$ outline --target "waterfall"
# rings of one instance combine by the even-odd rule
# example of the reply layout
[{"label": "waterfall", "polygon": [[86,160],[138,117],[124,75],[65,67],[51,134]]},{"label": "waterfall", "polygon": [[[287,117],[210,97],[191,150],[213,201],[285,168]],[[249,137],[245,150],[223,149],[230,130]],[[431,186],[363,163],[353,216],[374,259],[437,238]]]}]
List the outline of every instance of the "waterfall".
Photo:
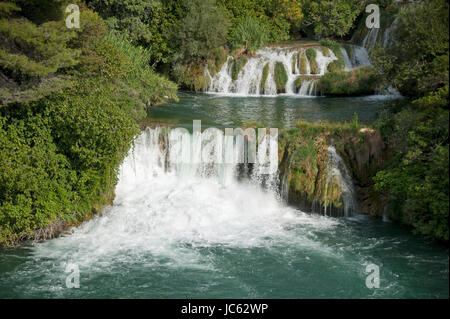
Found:
[{"label": "waterfall", "polygon": [[301,96],[317,96],[317,87],[316,85],[318,81],[317,79],[313,79],[311,80],[303,80],[300,88],[298,91],[298,95]]},{"label": "waterfall", "polygon": [[[190,133],[186,130],[156,127],[145,129],[135,141],[134,146],[120,168],[120,182],[116,189],[116,201],[122,201],[121,194],[130,195],[129,190],[148,183],[156,178],[167,176],[174,176],[180,180],[199,179],[213,180],[224,187],[233,185],[240,180],[263,188],[280,201],[289,201],[289,184],[290,164],[287,163],[280,181],[278,172],[278,130],[263,135],[258,130],[258,137],[249,135],[245,138],[235,130],[233,135],[225,134],[222,130],[211,128],[198,132]],[[353,215],[356,210],[355,192],[351,177],[342,159],[337,153],[333,146],[328,146],[329,155],[327,185],[333,182],[338,183],[342,193],[341,197],[343,204],[342,215],[347,217]],[[253,160],[250,155],[252,138],[255,142],[256,151]],[[323,209],[318,211],[330,215],[328,209],[329,203],[325,203]]]},{"label": "waterfall", "polygon": [[[372,28],[368,31],[363,40],[361,46],[366,49],[370,52],[375,46],[377,42],[384,47],[387,47],[393,41],[392,37],[397,26],[398,22],[398,17],[396,17],[388,27],[382,28]],[[354,37],[352,37],[352,42],[354,42]]]},{"label": "waterfall", "polygon": [[364,38],[362,43],[362,47],[363,47],[369,51],[375,47],[379,32],[379,28],[371,28]]},{"label": "waterfall", "polygon": [[398,22],[398,17],[396,17],[392,23],[385,31],[383,37],[383,47],[388,47],[392,42],[393,41],[392,36],[397,26]]},{"label": "waterfall", "polygon": [[[341,52],[343,56],[345,63],[345,71],[349,71],[359,67],[366,66],[370,66],[372,65],[370,61],[368,53],[366,48],[359,46],[347,44],[345,48],[343,45],[341,48]],[[347,47],[350,52],[347,52]]]},{"label": "waterfall", "polygon": [[214,128],[208,128],[201,132],[190,133],[184,129],[172,129],[157,127],[145,129],[136,139],[133,148],[121,167],[119,188],[146,182],[158,175],[173,174],[182,178],[215,178],[224,186],[231,183],[245,171],[249,180],[266,188],[275,190],[278,186],[278,134],[276,129],[270,129],[270,133],[262,134],[260,128],[258,132],[258,138],[255,142],[255,152],[252,157],[252,144],[250,139],[257,138],[250,135],[245,139],[243,134],[235,130],[233,135],[227,135],[221,130]]},{"label": "waterfall", "polygon": [[[329,155],[328,172],[326,192],[328,190],[328,186],[330,182],[334,179],[339,182],[342,191],[343,213],[345,217],[353,216],[356,211],[357,205],[356,206],[355,192],[353,182],[349,172],[342,158],[338,155],[334,146],[330,145],[327,149]],[[327,208],[325,205],[325,214],[327,214]]]},{"label": "waterfall", "polygon": [[[277,95],[277,90],[275,80],[275,63],[281,62],[285,69],[287,76],[287,80],[284,94],[289,95],[308,96],[312,96],[316,95],[315,85],[317,81],[305,80],[301,88],[297,90],[294,83],[298,77],[307,76],[315,76],[320,77],[326,73],[328,64],[337,59],[331,50],[329,56],[325,56],[319,48],[313,48],[316,54],[315,63],[317,66],[317,74],[311,74],[312,67],[311,66],[312,61],[307,61],[305,48],[281,47],[266,47],[257,51],[254,56],[250,57],[238,74],[234,81],[232,77],[232,71],[234,60],[233,56],[229,56],[218,72],[213,76],[209,75],[210,83],[206,93],[229,94],[243,96],[256,96],[260,95],[271,96]],[[306,64],[302,74],[299,60],[299,56],[303,57]],[[264,75],[264,67],[268,65],[268,73]],[[266,77],[263,84],[264,76]]]}]

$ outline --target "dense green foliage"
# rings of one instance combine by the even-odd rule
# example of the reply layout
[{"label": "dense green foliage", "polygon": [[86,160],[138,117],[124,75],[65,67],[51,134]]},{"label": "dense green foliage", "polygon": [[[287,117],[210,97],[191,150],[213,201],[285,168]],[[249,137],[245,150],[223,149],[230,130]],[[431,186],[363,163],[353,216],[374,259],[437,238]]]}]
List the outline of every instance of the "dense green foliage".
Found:
[{"label": "dense green foliage", "polygon": [[449,50],[449,34],[445,26],[449,26],[448,3],[442,0],[430,0],[421,4],[407,6],[401,10],[398,16],[398,25],[394,36],[395,40],[389,47],[376,49],[371,57],[388,81],[394,84],[403,95],[411,97],[416,97],[424,95],[441,87],[448,83]]},{"label": "dense green foliage", "polygon": [[330,37],[344,37],[351,29],[355,21],[365,6],[360,0],[337,0],[329,1],[309,0],[305,0],[303,6],[304,14],[305,18],[303,22],[303,28],[311,28],[317,38]]},{"label": "dense green foliage", "polygon": [[342,96],[353,95],[367,95],[374,94],[378,81],[378,76],[372,67],[365,66],[351,71],[344,71],[328,72],[320,78],[319,84],[319,88],[324,95]]},{"label": "dense green foliage", "polygon": [[446,0],[431,0],[402,8],[399,14],[399,22],[394,41],[390,47],[376,50],[373,56],[376,65],[383,75],[398,87],[401,93],[409,97],[405,101],[393,103],[390,108],[391,112],[377,123],[388,143],[391,154],[385,168],[375,176],[375,187],[388,198],[389,212],[391,217],[413,227],[419,232],[440,240],[449,240],[448,220],[449,198],[449,129],[448,94],[449,42],[448,27],[449,8]]},{"label": "dense green foliage", "polygon": [[[1,6],[15,10],[2,10],[0,37],[2,42],[0,72],[2,84],[1,96],[3,105],[0,109],[0,245],[11,245],[28,238],[47,238],[55,235],[69,225],[80,222],[91,215],[93,208],[111,200],[117,177],[117,169],[138,130],[137,119],[143,118],[147,107],[171,97],[176,98],[176,85],[155,74],[148,63],[151,53],[146,49],[134,46],[123,36],[108,33],[106,26],[97,14],[82,7],[81,28],[74,31],[68,31],[61,16],[56,15],[61,20],[52,20],[54,12],[41,8],[28,17],[20,5]],[[33,22],[37,16],[42,23]],[[64,85],[55,85],[64,80]],[[46,13],[53,14],[45,19]],[[62,13],[63,6],[58,7]]]},{"label": "dense green foliage", "polygon": [[268,40],[267,30],[265,28],[257,19],[250,16],[251,17],[244,17],[236,26],[231,32],[229,41],[231,45],[232,49],[238,49],[244,47],[247,52],[251,54],[264,45]]},{"label": "dense green foliage", "polygon": [[146,47],[152,64],[160,62],[168,62],[169,56],[173,51],[170,44],[171,29],[175,22],[175,13],[170,10],[168,10],[169,6],[158,0],[89,0],[88,5],[96,10],[103,17],[110,28],[117,33],[123,34],[134,44]]}]

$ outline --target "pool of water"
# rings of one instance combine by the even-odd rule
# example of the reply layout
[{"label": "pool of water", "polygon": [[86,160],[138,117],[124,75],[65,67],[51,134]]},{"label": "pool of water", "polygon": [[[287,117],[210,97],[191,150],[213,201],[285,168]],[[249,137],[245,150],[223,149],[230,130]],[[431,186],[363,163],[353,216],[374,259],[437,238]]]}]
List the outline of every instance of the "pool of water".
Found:
[{"label": "pool of water", "polygon": [[[152,153],[160,149],[158,143],[151,149],[145,142],[132,151],[122,165],[114,203],[91,220],[71,230],[62,237],[44,242],[24,245],[20,248],[0,250],[0,298],[261,298],[449,298],[449,266],[448,249],[429,243],[392,223],[361,215],[349,218],[335,218],[308,214],[285,204],[275,191],[264,189],[250,181],[231,180],[226,186],[215,176],[185,176],[152,166]],[[152,108],[149,113],[153,121],[189,126],[195,118],[210,126],[235,126],[252,120],[273,127],[290,127],[300,118],[310,121],[323,120],[350,120],[356,111],[361,122],[372,123],[385,100],[378,97],[344,98],[242,98],[188,94],[181,94],[180,102]],[[379,271],[379,287],[368,287],[365,282],[373,272],[375,266]],[[76,273],[79,279],[79,288],[67,287]]]},{"label": "pool of water", "polygon": [[175,102],[153,107],[148,112],[149,118],[156,123],[167,123],[178,126],[192,126],[192,120],[201,120],[204,127],[213,126],[218,128],[240,126],[245,123],[252,122],[258,122],[266,127],[287,128],[294,126],[299,119],[312,122],[319,121],[351,121],[356,113],[360,123],[369,124],[373,123],[386,101],[394,97],[384,96],[372,96],[343,98],[279,96],[275,97],[240,97],[223,95],[180,93],[180,102]]}]

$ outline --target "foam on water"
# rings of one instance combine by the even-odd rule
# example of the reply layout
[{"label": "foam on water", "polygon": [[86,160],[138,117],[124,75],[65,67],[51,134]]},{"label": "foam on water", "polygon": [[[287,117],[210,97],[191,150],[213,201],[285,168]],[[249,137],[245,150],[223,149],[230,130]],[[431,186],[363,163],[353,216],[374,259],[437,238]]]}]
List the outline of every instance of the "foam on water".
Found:
[{"label": "foam on water", "polygon": [[[239,181],[235,177],[225,178],[221,175],[235,176],[233,170],[222,166],[219,171],[198,174],[199,167],[180,167],[167,162],[177,151],[177,145],[173,142],[168,148],[161,145],[161,129],[148,129],[136,141],[135,145],[121,166],[119,182],[116,189],[116,197],[112,206],[105,209],[101,215],[73,230],[69,235],[34,246],[34,257],[65,261],[69,260],[84,267],[101,268],[120,259],[128,260],[133,262],[153,260],[170,259],[173,266],[192,267],[204,266],[204,262],[195,251],[186,247],[228,246],[237,248],[267,247],[284,242],[320,250],[321,244],[313,240],[309,234],[313,230],[321,230],[334,227],[339,224],[337,220],[306,214],[283,204],[276,191],[271,188],[261,188],[258,169],[255,169],[251,180]],[[261,142],[264,155],[274,144],[269,140]],[[303,235],[292,231],[292,226],[301,225],[305,231]],[[324,253],[333,254],[326,246],[322,247]]]}]

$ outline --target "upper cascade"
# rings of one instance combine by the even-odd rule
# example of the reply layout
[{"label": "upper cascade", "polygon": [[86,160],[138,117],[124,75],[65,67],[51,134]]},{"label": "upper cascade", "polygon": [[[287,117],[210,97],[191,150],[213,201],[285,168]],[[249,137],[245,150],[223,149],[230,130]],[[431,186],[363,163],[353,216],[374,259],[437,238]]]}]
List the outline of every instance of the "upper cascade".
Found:
[{"label": "upper cascade", "polygon": [[318,95],[314,85],[318,79],[327,72],[328,65],[337,58],[332,51],[324,47],[317,46],[309,48],[285,47],[266,47],[257,51],[254,56],[250,57],[240,69],[236,72],[236,58],[229,56],[221,68],[216,74],[212,75],[206,67],[205,71],[206,75],[209,80],[209,85],[206,91],[210,93],[232,94],[245,96],[252,95],[265,95],[272,96],[280,94],[307,96]]},{"label": "upper cascade", "polygon": [[299,47],[265,47],[259,50],[251,57],[238,56],[238,57],[229,56],[218,71],[214,73],[205,66],[205,77],[208,83],[205,91],[209,93],[227,94],[239,96],[275,96],[279,94],[299,96],[317,96],[321,94],[317,84],[322,76],[329,71],[328,66],[334,61],[342,59],[346,67],[342,70],[349,71],[364,66],[371,66],[367,50],[363,47],[350,44],[341,45],[339,54],[328,48],[320,45]]}]

